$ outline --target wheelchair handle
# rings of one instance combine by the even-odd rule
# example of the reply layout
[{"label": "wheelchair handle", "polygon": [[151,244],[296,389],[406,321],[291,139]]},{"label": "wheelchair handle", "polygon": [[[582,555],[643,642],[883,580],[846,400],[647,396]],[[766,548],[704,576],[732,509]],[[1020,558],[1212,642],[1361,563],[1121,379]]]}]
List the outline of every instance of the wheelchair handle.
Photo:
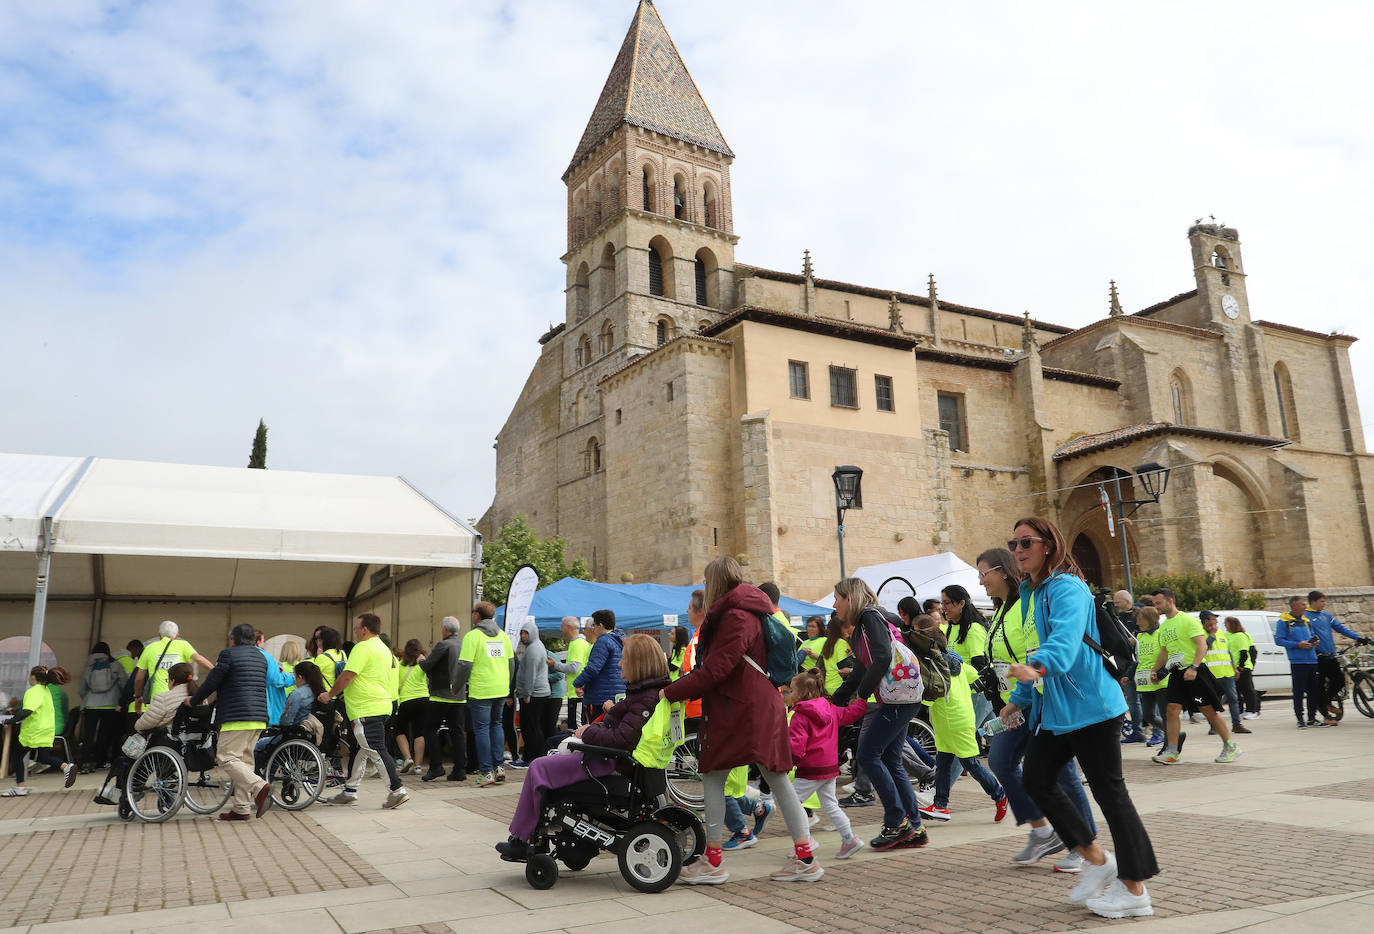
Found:
[{"label": "wheelchair handle", "polygon": [[577,741],[572,741],[568,743],[567,749],[603,756],[610,758],[627,759],[632,755],[629,750],[584,744]]}]

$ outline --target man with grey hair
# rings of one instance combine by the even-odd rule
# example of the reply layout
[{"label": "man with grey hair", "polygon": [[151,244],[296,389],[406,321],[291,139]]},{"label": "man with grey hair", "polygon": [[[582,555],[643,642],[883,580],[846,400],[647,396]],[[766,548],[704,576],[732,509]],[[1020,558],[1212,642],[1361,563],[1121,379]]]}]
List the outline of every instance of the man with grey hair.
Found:
[{"label": "man with grey hair", "polygon": [[[549,654],[547,660],[548,668],[564,675],[563,683],[568,704],[567,709],[566,724],[569,731],[577,730],[580,691],[572,687],[573,680],[585,664],[590,651],[590,645],[581,634],[580,620],[574,616],[564,616],[561,621],[561,636],[566,643],[566,662],[560,662],[555,655]],[[554,708],[554,719],[556,725],[557,706]],[[552,736],[554,731],[550,730],[547,735]]]},{"label": "man with grey hair", "polygon": [[[138,660],[135,673],[134,696],[135,711],[141,713],[144,704],[169,689],[168,670],[174,665],[182,662],[199,664],[206,671],[215,665],[200,654],[187,642],[179,638],[179,626],[175,621],[165,620],[159,626],[160,639],[146,646]],[[145,691],[145,683],[151,678],[151,688]]]},{"label": "man with grey hair", "polygon": [[444,775],[440,727],[446,725],[448,738],[453,748],[453,769],[448,776],[448,781],[465,781],[466,749],[465,727],[466,707],[463,689],[455,686],[461,645],[459,638],[460,622],[455,616],[445,616],[442,622],[442,636],[429,654],[420,658],[418,664],[427,676],[429,700],[426,710],[425,741],[429,756],[429,768],[422,776],[422,781],[433,781]]}]

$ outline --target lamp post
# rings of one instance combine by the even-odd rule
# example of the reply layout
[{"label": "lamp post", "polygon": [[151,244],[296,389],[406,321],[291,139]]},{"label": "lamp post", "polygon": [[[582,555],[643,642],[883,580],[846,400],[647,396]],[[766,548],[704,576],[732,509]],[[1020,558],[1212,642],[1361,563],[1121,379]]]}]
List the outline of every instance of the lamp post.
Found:
[{"label": "lamp post", "polygon": [[[1158,503],[1167,486],[1170,469],[1156,462],[1150,462],[1137,467],[1135,473],[1149,498],[1143,499],[1123,500],[1120,482],[1122,471],[1114,471],[1113,480],[1116,495],[1115,510],[1121,533],[1121,544],[1126,590],[1133,594],[1133,586],[1125,525],[1124,521],[1129,515],[1133,515],[1142,505]],[[1125,510],[1126,506],[1134,506],[1128,514]]]},{"label": "lamp post", "polygon": [[832,477],[836,492],[837,527],[840,567],[840,578],[844,579],[846,575],[844,551],[844,513],[860,501],[860,488],[863,471],[858,466],[844,465],[835,467]]}]

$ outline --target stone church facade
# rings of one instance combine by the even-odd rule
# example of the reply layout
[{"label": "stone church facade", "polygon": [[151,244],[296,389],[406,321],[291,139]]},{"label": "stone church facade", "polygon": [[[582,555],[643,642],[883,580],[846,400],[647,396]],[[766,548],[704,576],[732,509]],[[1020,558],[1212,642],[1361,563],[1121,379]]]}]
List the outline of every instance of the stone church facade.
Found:
[{"label": "stone church facade", "polygon": [[1165,496],[1124,524],[1134,572],[1216,569],[1243,586],[1257,588],[1362,585],[1374,580],[1374,459],[1366,453],[1348,351],[1353,338],[1252,318],[1239,236],[1235,228],[1197,221],[1186,232],[1194,289],[1134,313],[1124,313],[1112,286],[1107,317],[1078,329],[958,304],[940,297],[933,277],[922,295],[817,278],[807,253],[797,274],[737,262],[730,170],[734,157],[651,2],[642,1],[564,178],[568,192],[566,319],[539,338],[542,352],[497,440],[497,494],[482,524],[486,534],[524,513],[539,535],[562,535],[600,579],[692,583],[717,554],[743,556],[751,576],[808,599],[824,595],[838,574],[832,470],[841,463],[863,467],[862,502],[845,520],[848,567],[949,550],[970,561],[983,549],[1005,541],[1015,517],[1047,513],[1061,525],[1089,577],[1108,584],[1122,580],[1120,549],[1100,500],[1120,475],[1125,499],[1141,498],[1131,472],[1151,461],[1172,468]]}]

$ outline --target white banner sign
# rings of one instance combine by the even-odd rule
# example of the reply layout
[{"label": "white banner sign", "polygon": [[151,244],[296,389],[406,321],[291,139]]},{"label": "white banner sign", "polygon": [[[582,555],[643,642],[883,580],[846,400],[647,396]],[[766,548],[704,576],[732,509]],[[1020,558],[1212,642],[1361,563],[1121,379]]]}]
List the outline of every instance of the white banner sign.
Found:
[{"label": "white banner sign", "polygon": [[539,574],[531,565],[524,565],[514,574],[509,587],[505,607],[505,630],[514,645],[518,645],[520,632],[529,616],[529,611],[536,591],[539,585]]}]

